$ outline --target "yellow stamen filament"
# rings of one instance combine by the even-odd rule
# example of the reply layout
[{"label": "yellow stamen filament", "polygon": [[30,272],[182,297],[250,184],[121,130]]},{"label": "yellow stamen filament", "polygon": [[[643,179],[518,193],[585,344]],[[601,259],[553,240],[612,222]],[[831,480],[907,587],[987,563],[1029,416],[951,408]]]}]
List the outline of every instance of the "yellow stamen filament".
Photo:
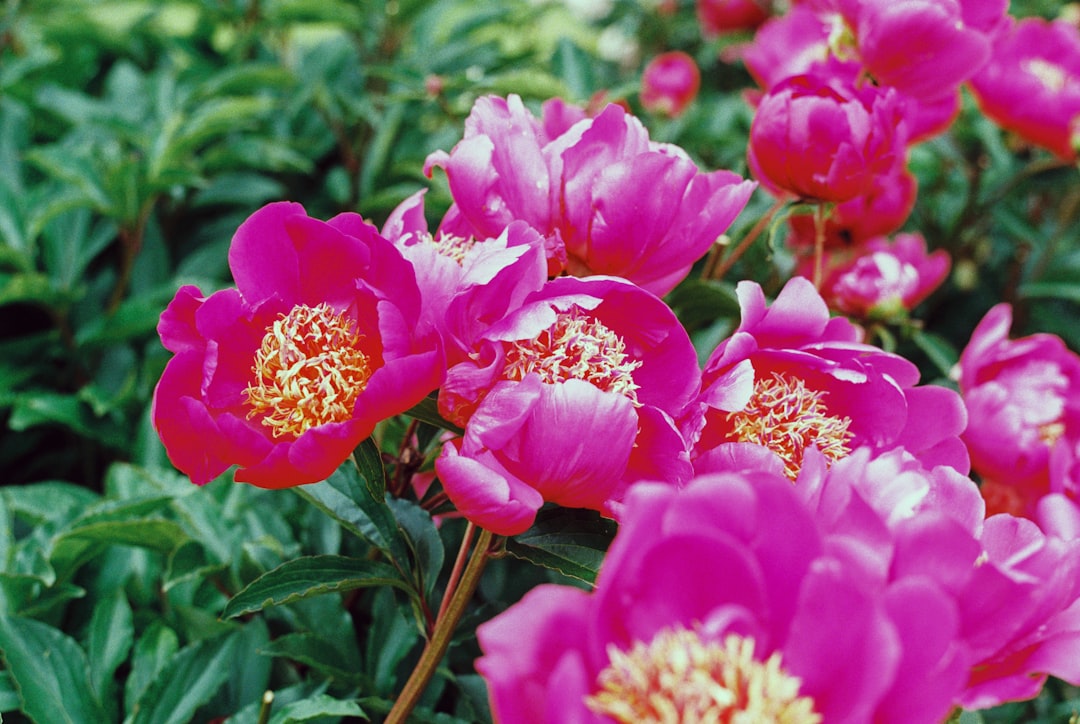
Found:
[{"label": "yellow stamen filament", "polygon": [[1038,434],[1041,441],[1049,447],[1053,447],[1056,443],[1065,433],[1065,424],[1060,421],[1056,421],[1042,425],[1038,429]]},{"label": "yellow stamen filament", "polygon": [[429,242],[440,255],[447,257],[455,261],[459,266],[463,264],[466,255],[476,244],[478,240],[473,237],[463,237],[439,233],[437,236],[428,236]]},{"label": "yellow stamen filament", "polygon": [[730,635],[721,642],[705,641],[695,632],[678,627],[662,630],[648,643],[636,642],[628,652],[608,646],[609,665],[597,676],[598,691],[585,699],[587,706],[595,713],[610,717],[621,724],[678,724],[686,722],[704,722],[750,724],[819,724],[822,720],[811,698],[799,695],[800,679],[783,671],[780,653],[774,652],[765,662],[754,659],[754,639]]},{"label": "yellow stamen filament", "polygon": [[249,407],[248,419],[261,415],[261,422],[272,429],[274,438],[295,437],[316,426],[350,419],[358,396],[365,387],[371,374],[368,357],[357,347],[362,336],[356,329],[355,324],[345,313],[335,313],[325,303],[312,307],[297,305],[287,315],[283,314],[267,328],[253,365],[254,381],[244,390]]},{"label": "yellow stamen filament", "polygon": [[537,373],[545,383],[554,384],[573,379],[586,381],[602,390],[627,396],[636,406],[638,404],[636,392],[639,387],[634,381],[633,372],[642,365],[641,360],[632,360],[625,350],[625,342],[601,322],[590,317],[575,305],[567,311],[558,313],[556,322],[531,340],[514,342],[509,345],[503,375],[505,379],[519,381],[530,373]]},{"label": "yellow stamen filament", "polygon": [[770,378],[757,380],[750,400],[744,409],[729,413],[726,418],[733,424],[730,437],[740,442],[750,442],[765,446],[781,457],[784,462],[786,476],[795,481],[801,466],[805,449],[812,444],[831,462],[844,457],[850,453],[849,443],[854,435],[848,430],[851,418],[830,415],[822,400],[826,392],[807,388],[801,379],[788,377],[774,372]]}]

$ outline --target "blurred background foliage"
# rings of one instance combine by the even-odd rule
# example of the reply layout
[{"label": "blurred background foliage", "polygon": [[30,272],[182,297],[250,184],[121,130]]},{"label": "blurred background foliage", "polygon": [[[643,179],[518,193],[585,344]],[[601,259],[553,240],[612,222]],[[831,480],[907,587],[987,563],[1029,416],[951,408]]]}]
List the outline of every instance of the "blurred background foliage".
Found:
[{"label": "blurred background foliage", "polygon": [[[554,95],[584,105],[622,99],[641,115],[656,140],[680,143],[705,169],[728,168],[746,176],[745,149],[751,113],[740,92],[752,83],[743,68],[719,61],[721,49],[746,37],[703,40],[690,2],[633,1],[579,2],[436,0],[6,0],[0,14],[0,476],[0,649],[0,713],[15,722],[18,709],[35,721],[256,721],[263,690],[276,691],[275,722],[384,712],[418,655],[424,607],[447,577],[432,578],[461,540],[460,520],[435,527],[427,513],[408,500],[395,507],[379,541],[366,529],[351,532],[330,490],[315,508],[296,496],[217,481],[199,490],[172,470],[148,421],[152,389],[168,358],[155,333],[157,318],[180,284],[195,283],[207,294],[230,284],[226,253],[233,230],[256,208],[275,199],[299,200],[315,218],[355,210],[379,224],[406,195],[427,186],[427,210],[434,225],[450,202],[444,177],[423,178],[423,158],[458,141],[473,101],[482,94],[519,93],[533,108]],[[913,150],[912,165],[921,190],[908,228],[954,256],[952,278],[901,328],[875,329],[876,339],[919,362],[926,380],[943,382],[981,314],[1002,299],[1017,305],[1017,334],[1048,330],[1080,350],[1080,187],[1076,171],[1000,132],[968,100],[952,131]],[[474,611],[422,706],[431,720],[474,721],[487,717],[483,685],[471,670],[474,626],[542,580],[585,579],[606,544],[593,522],[562,518],[545,523],[577,551],[572,565],[543,547],[544,529],[491,565],[480,593],[491,608]],[[226,601],[262,573],[300,555],[366,555],[381,551],[407,583],[398,591],[361,585],[343,596],[321,596],[220,620]],[[758,242],[723,282],[689,282],[669,297],[704,353],[738,323],[731,289],[738,278],[753,278],[774,293],[791,270],[780,232],[772,243]],[[641,67],[653,54],[675,48],[692,53],[703,71],[702,92],[687,114],[675,119],[650,116],[636,102]],[[987,721],[1061,721],[1071,692],[1052,688],[1038,702],[1001,709]],[[729,233],[737,240],[772,203],[759,191]],[[1013,0],[1012,14],[1053,16],[1061,10],[1057,0]],[[379,432],[382,449],[399,449],[411,433],[394,421]],[[435,430],[421,426],[422,453],[431,454]],[[41,649],[58,654],[42,663]]]}]

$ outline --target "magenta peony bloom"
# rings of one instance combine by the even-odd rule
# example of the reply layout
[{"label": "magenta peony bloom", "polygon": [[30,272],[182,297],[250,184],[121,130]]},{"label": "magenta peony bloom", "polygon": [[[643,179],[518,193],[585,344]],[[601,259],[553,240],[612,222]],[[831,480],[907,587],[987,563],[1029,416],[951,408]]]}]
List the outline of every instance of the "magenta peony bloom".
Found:
[{"label": "magenta peony bloom", "polygon": [[549,137],[546,129],[562,130],[567,114],[561,106],[546,105],[545,112],[559,117],[539,122],[514,95],[505,98],[486,97],[478,100],[466,122],[465,137],[449,154],[440,151],[430,155],[424,168],[428,174],[437,165],[446,171],[454,201],[450,215],[461,220],[476,238],[497,237],[512,220],[524,220],[543,235],[565,246],[567,271],[576,276],[619,275],[659,295],[671,290],[743,209],[755,185],[727,171],[702,173],[680,148],[650,141],[645,127],[616,104],[607,105],[596,117],[580,120],[557,136]]},{"label": "magenta peony bloom", "polygon": [[772,87],[761,100],[756,110],[750,131],[748,161],[755,176],[767,187],[779,195],[785,192],[807,199],[840,203],[870,193],[875,175],[886,174],[904,160],[906,150],[902,122],[903,105],[895,92],[868,85],[857,87],[840,74],[823,71],[791,77]]},{"label": "magenta peony bloom", "polygon": [[497,533],[509,536],[526,530],[543,501],[615,513],[625,485],[643,477],[680,482],[691,475],[687,446],[679,427],[699,389],[700,374],[691,342],[671,310],[653,295],[621,279],[563,277],[550,282],[477,337],[466,360],[450,368],[438,402],[443,415],[465,428],[464,437],[445,447],[435,467],[454,505],[472,521]]},{"label": "magenta peony bloom", "polygon": [[[958,624],[951,648],[968,661],[954,694],[956,704],[972,710],[1036,696],[1048,674],[1074,682],[1080,679],[1080,601],[1080,540],[1044,534],[1030,521],[1004,514],[984,519],[984,505],[973,482],[949,467],[926,468],[900,449],[871,459],[867,450],[860,450],[827,469],[820,455],[812,454],[795,488],[810,507],[825,534],[825,548],[868,583],[877,580],[888,586],[919,584],[947,594],[952,604],[942,611]],[[1056,511],[1054,517],[1059,532],[1075,529],[1080,517]]]},{"label": "magenta peony bloom", "polygon": [[[882,237],[875,238],[847,253],[834,252],[826,262],[827,268],[831,267],[822,285],[822,295],[832,308],[851,316],[864,319],[888,319],[902,318],[927,297],[946,279],[951,266],[950,257],[944,249],[928,254],[925,241],[920,234],[899,234],[892,240]],[[812,272],[811,263],[799,271],[803,276],[810,277]]]},{"label": "magenta peony bloom", "polygon": [[648,63],[643,71],[640,96],[641,103],[649,111],[673,118],[681,115],[696,97],[700,86],[700,72],[696,63],[692,57],[682,51],[671,51],[656,56]]},{"label": "magenta peony bloom", "polygon": [[830,22],[822,15],[805,5],[794,5],[786,14],[770,18],[758,29],[752,42],[738,52],[747,69],[761,88],[768,90],[788,78],[808,73],[816,63],[826,61],[830,56]]},{"label": "magenta peony bloom", "polygon": [[162,315],[158,328],[164,346],[174,353],[155,390],[151,417],[173,463],[197,484],[206,483],[236,463],[236,480],[276,489],[326,479],[381,420],[410,408],[440,384],[444,367],[436,335],[417,330],[422,304],[411,266],[392,245],[354,214],[344,214],[325,222],[308,217],[299,204],[281,202],[262,207],[238,228],[228,255],[236,286],[204,298],[195,286],[183,286]]},{"label": "magenta peony bloom", "polygon": [[1037,18],[1025,18],[1017,23],[1011,32],[1005,33],[996,41],[992,58],[971,81],[970,85],[983,112],[1004,128],[1037,145],[1048,149],[1065,161],[1075,160],[1080,139],[1080,29],[1063,21],[1050,22]]},{"label": "magenta peony bloom", "polygon": [[696,12],[703,36],[712,37],[740,30],[751,30],[762,24],[769,16],[771,0],[695,0]]},{"label": "magenta peony bloom", "polygon": [[763,459],[795,480],[807,450],[814,447],[832,463],[866,445],[876,454],[895,448],[903,448],[927,465],[947,464],[965,475],[969,469],[966,451],[958,436],[967,422],[961,397],[947,388],[935,386],[915,387],[920,373],[909,361],[861,342],[861,330],[842,317],[830,318],[825,302],[806,278],[796,277],[790,280],[769,308],[761,288],[754,282],[742,281],[737,288],[743,318],[735,332],[715,349],[706,363],[700,400],[705,407],[705,424],[695,448],[697,472],[731,469],[761,468]]},{"label": "magenta peony bloom", "polygon": [[[507,611],[477,628],[483,655],[475,666],[488,682],[494,718],[497,722],[768,721],[813,722],[942,722],[967,673],[965,652],[955,644],[960,623],[954,599],[932,580],[909,577],[897,582],[870,577],[831,553],[829,536],[784,477],[760,474],[701,476],[682,489],[641,482],[630,489],[619,531],[602,566],[593,593],[551,585],[537,587]],[[862,522],[867,534],[888,534],[888,529],[871,510]]]},{"label": "magenta peony bloom", "polygon": [[963,436],[971,455],[973,467],[982,479],[982,488],[991,511],[1032,516],[1040,498],[1051,491],[1052,458],[1060,445],[1063,456],[1080,441],[1080,356],[1069,350],[1059,336],[1038,334],[1014,340],[1008,338],[1012,317],[1010,305],[1000,304],[991,309],[975,329],[957,367],[959,386],[970,414],[970,424]]},{"label": "magenta peony bloom", "polygon": [[497,238],[491,239],[458,236],[444,229],[431,235],[423,211],[423,198],[425,191],[421,190],[408,198],[392,211],[382,229],[383,236],[392,241],[414,268],[422,300],[420,326],[434,328],[442,337],[447,367],[464,360],[470,340],[521,303],[525,296],[542,286],[548,276],[544,238],[522,221],[511,222]]}]

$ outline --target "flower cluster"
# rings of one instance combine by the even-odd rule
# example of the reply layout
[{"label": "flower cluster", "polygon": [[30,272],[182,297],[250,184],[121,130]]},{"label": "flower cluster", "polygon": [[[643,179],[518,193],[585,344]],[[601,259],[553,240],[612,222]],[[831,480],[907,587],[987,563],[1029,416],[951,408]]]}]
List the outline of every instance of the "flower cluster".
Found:
[{"label": "flower cluster", "polygon": [[[1049,334],[1009,340],[1009,305],[990,309],[956,367],[959,390],[921,382],[915,363],[869,343],[860,322],[899,323],[948,276],[951,260],[916,233],[897,234],[917,195],[907,149],[947,127],[957,109],[961,83],[971,82],[988,114],[1067,159],[1076,128],[1074,33],[1054,25],[1012,23],[998,0],[807,0],[766,21],[768,3],[698,2],[698,11],[710,34],[761,27],[740,55],[758,83],[746,162],[762,186],[783,200],[816,203],[819,212],[790,219],[789,240],[800,265],[771,301],[756,281],[738,282],[739,324],[712,349],[700,350],[663,296],[679,285],[742,211],[757,184],[728,171],[702,171],[681,147],[652,141],[642,123],[618,103],[589,111],[551,99],[536,116],[518,96],[478,98],[453,149],[429,154],[423,171],[444,170],[453,202],[438,224],[429,226],[422,190],[402,202],[379,229],[353,212],[320,222],[294,203],[270,203],[239,226],[228,256],[236,287],[209,294],[183,286],[160,318],[159,334],[172,356],[156,389],[152,420],[174,464],[201,485],[236,465],[235,480],[282,488],[324,480],[383,422],[434,395],[445,428],[418,478],[487,535],[515,536],[529,530],[543,505],[595,510],[620,525],[592,592],[546,584],[477,630],[494,712],[499,721],[647,721],[936,722],[956,707],[977,708],[1036,695],[1048,675],[1080,681],[1080,358]],[[678,116],[699,88],[692,58],[664,55],[645,71],[640,101],[659,114]],[[1008,113],[1019,67],[1033,83],[1068,91],[1045,123]],[[1030,37],[1052,37],[1035,53]]]}]

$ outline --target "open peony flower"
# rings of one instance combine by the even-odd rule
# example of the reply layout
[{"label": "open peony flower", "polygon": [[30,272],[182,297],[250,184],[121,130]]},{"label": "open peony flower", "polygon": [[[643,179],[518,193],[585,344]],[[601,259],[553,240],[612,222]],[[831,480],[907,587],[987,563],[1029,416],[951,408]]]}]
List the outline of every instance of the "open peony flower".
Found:
[{"label": "open peony flower", "polygon": [[1062,459],[1080,442],[1080,356],[1068,349],[1059,337],[1048,334],[1037,334],[1014,340],[1008,337],[1012,318],[1009,304],[999,304],[990,310],[975,329],[956,369],[961,392],[970,414],[970,424],[962,437],[971,454],[972,466],[982,479],[982,489],[991,511],[1033,516],[1039,499],[1051,491],[1051,474],[1055,457]]},{"label": "open peony flower", "polygon": [[[683,489],[641,482],[628,491],[623,521],[601,568],[594,593],[551,585],[538,586],[507,611],[479,627],[477,633],[483,654],[475,666],[488,682],[494,719],[503,723],[547,722],[732,721],[816,723],[876,721],[914,723],[943,721],[966,676],[966,657],[956,642],[959,622],[953,597],[934,582],[912,578],[895,582],[867,577],[830,554],[827,532],[783,477],[760,473],[699,476]],[[862,521],[869,534],[888,531],[873,513]]]},{"label": "open peony flower", "polygon": [[672,118],[681,115],[696,98],[700,85],[700,72],[696,63],[692,57],[682,51],[672,51],[657,55],[646,66],[642,74],[640,98],[642,104],[647,110]]},{"label": "open peony flower", "polygon": [[785,192],[810,200],[839,203],[870,193],[875,177],[903,164],[906,152],[902,100],[894,91],[870,85],[857,86],[848,76],[847,70],[837,65],[818,68],[811,73],[790,77],[771,87],[757,106],[751,126],[748,150],[748,163],[756,178],[777,195]]},{"label": "open peony flower", "polygon": [[[567,113],[562,105],[545,104],[545,119],[535,118],[515,94],[507,98],[485,97],[478,100],[465,124],[465,136],[449,154],[440,150],[429,156],[424,167],[429,176],[436,165],[446,171],[454,204],[447,216],[455,220],[454,234],[496,238],[512,220],[522,220],[562,247],[568,272],[576,276],[609,275],[621,276],[659,295],[670,291],[729,226],[748,201],[755,185],[726,170],[702,173],[680,148],[650,141],[645,127],[617,104],[609,104],[593,118],[585,118],[564,129]],[[561,271],[554,262],[549,267],[553,275]],[[562,131],[558,136],[549,136],[549,130]],[[553,247],[550,259],[558,257]]]},{"label": "open peony flower", "polygon": [[381,420],[410,408],[439,385],[444,368],[436,334],[417,332],[422,304],[412,268],[398,251],[355,214],[344,214],[325,222],[308,217],[299,204],[283,202],[264,206],[238,228],[229,251],[229,263],[237,286],[205,297],[193,286],[182,287],[161,317],[158,330],[165,347],[174,353],[155,390],[151,417],[173,463],[197,484],[204,484],[236,463],[236,480],[273,488],[315,482],[328,477]]},{"label": "open peony flower", "polygon": [[695,447],[697,471],[760,467],[764,458],[794,479],[798,475],[806,450],[813,447],[833,463],[865,445],[877,453],[902,447],[928,465],[946,464],[966,475],[969,462],[959,436],[967,421],[961,397],[945,387],[916,385],[920,373],[910,361],[861,342],[861,330],[842,317],[830,318],[825,302],[806,278],[791,278],[769,308],[759,285],[745,280],[736,288],[743,315],[738,329],[712,352],[705,366],[700,402],[706,407],[704,428]]},{"label": "open peony flower", "polygon": [[1004,128],[1037,145],[1048,149],[1064,160],[1075,160],[1080,139],[1080,29],[1064,21],[1049,22],[1038,18],[1023,18],[1010,32],[1002,34],[995,43],[992,58],[969,83],[979,105],[984,113]]},{"label": "open peony flower", "polygon": [[599,510],[613,516],[625,485],[643,477],[680,482],[690,476],[689,455],[678,425],[698,391],[700,375],[691,341],[671,310],[658,298],[622,279],[563,277],[549,282],[475,340],[467,359],[451,368],[438,400],[442,414],[466,429],[463,438],[445,446],[435,468],[454,505],[469,519],[497,533],[511,535],[526,530],[543,501]]}]

